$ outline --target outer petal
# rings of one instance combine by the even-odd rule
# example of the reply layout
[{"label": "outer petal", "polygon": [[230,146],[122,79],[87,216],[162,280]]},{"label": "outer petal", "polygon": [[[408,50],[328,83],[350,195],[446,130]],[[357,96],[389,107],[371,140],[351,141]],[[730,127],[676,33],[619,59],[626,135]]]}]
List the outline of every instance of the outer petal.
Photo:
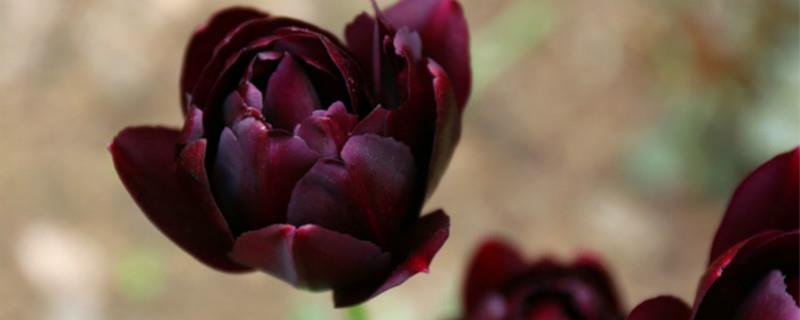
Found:
[{"label": "outer petal", "polygon": [[800,243],[800,231],[796,230],[789,232],[783,232],[770,231],[759,234],[739,243],[720,256],[710,266],[701,280],[694,308],[694,319],[732,318],[736,310],[729,307],[733,305],[740,305],[744,303],[750,293],[754,291],[765,275],[774,270],[778,270],[787,274],[795,274],[800,266],[800,258],[797,254]]},{"label": "outer petal", "polygon": [[285,220],[289,197],[295,184],[311,167],[319,156],[313,151],[299,138],[285,134],[279,131],[268,131],[261,122],[253,118],[246,118],[236,124],[234,130],[227,128],[222,133],[216,160],[214,164],[214,187],[224,213],[231,218],[228,220],[238,222],[231,227],[238,232],[257,229]]},{"label": "outer petal", "polygon": [[525,262],[516,249],[504,241],[497,239],[488,239],[481,244],[476,254],[472,259],[466,275],[464,291],[462,293],[463,305],[469,315],[477,311],[475,309],[481,306],[486,297],[491,295],[493,291],[500,291],[506,282],[524,272],[526,268]]},{"label": "outer petal", "polygon": [[454,98],[448,75],[444,73],[440,66],[433,61],[428,61],[428,69],[433,77],[433,84],[436,103],[436,118],[434,135],[426,189],[426,196],[429,197],[437,187],[440,180],[451,159],[460,138],[461,130],[462,112],[457,106]]},{"label": "outer petal", "polygon": [[443,245],[449,235],[449,218],[442,210],[438,210],[421,218],[413,228],[408,236],[406,244],[408,253],[404,259],[388,277],[371,285],[338,288],[334,290],[334,302],[337,307],[344,307],[358,304],[378,295],[383,292],[401,284],[414,275],[420,272],[426,272],[434,256]]},{"label": "outer petal", "polygon": [[460,108],[464,107],[471,89],[471,77],[469,49],[469,35],[461,4],[453,0],[403,0],[385,11],[385,20],[396,29],[407,27],[420,33],[423,43],[423,48],[425,55],[442,64],[444,69],[453,81],[457,103]]},{"label": "outer petal", "polygon": [[352,237],[314,225],[306,225],[299,227],[281,224],[245,233],[237,239],[235,247],[231,254],[234,259],[254,268],[259,268],[295,286],[315,290],[327,289],[353,285],[374,279],[389,271],[391,259],[390,254],[382,252],[380,248],[369,242],[358,240]]},{"label": "outer petal", "polygon": [[388,244],[394,237],[399,228],[416,215],[416,208],[413,206],[416,186],[415,181],[416,171],[414,160],[408,147],[390,138],[367,134],[351,137],[342,150],[341,154],[353,182],[353,190],[354,200],[363,210],[380,243]]},{"label": "outer petal", "polygon": [[184,110],[182,111],[187,112],[188,108],[186,97],[191,91],[205,67],[211,59],[214,52],[214,48],[228,36],[228,34],[244,23],[255,19],[267,17],[267,14],[254,9],[239,7],[233,7],[218,12],[196,30],[189,43],[186,50],[182,69],[180,85],[181,91],[180,92]]},{"label": "outer petal", "polygon": [[752,172],[738,187],[731,200],[726,213],[715,237],[710,256],[711,262],[733,245],[758,233],[769,230],[779,230],[786,231],[800,228],[800,171],[800,146],[791,151],[777,156]]},{"label": "outer petal", "polygon": [[759,320],[763,319],[784,320],[795,320],[800,319],[800,308],[795,302],[793,298],[787,291],[787,286],[784,282],[784,275],[779,271],[773,270],[764,277],[739,308],[737,312],[737,320]]},{"label": "outer petal", "polygon": [[343,163],[332,161],[324,161],[317,164],[304,178],[299,181],[292,195],[289,207],[289,222],[296,225],[312,223],[336,230],[350,233],[358,237],[372,240],[386,248],[399,230],[412,215],[411,199],[414,195],[414,181],[415,173],[414,162],[407,147],[391,139],[374,135],[363,135],[350,138],[341,152]]},{"label": "outer petal", "polygon": [[211,194],[204,166],[205,150],[206,144],[205,140],[198,140],[185,147],[177,158],[175,152],[180,135],[179,131],[170,129],[147,127],[138,127],[125,129],[112,142],[110,149],[117,172],[129,192],[145,214],[161,231],[182,248],[202,262],[214,268],[224,271],[244,271],[249,269],[230,260],[226,255],[233,245],[233,240],[225,220],[219,211]]},{"label": "outer petal", "polygon": [[626,319],[629,320],[689,320],[692,312],[684,302],[677,298],[669,296],[661,296],[650,299],[643,302],[633,309]]}]

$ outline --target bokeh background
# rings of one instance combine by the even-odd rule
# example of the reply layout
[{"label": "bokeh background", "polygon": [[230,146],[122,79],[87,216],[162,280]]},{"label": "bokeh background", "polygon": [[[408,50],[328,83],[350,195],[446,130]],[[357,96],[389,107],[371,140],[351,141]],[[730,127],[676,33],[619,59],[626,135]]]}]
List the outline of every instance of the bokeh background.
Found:
[{"label": "bokeh background", "polygon": [[[475,88],[465,115],[463,137],[447,174],[427,208],[445,207],[452,218],[451,236],[427,275],[421,275],[367,303],[366,313],[373,319],[444,319],[457,315],[462,274],[474,247],[486,235],[494,234],[513,240],[530,258],[549,253],[567,261],[586,249],[605,257],[628,309],[644,298],[669,292],[690,300],[706,259],[711,237],[737,182],[754,166],[800,142],[800,68],[798,4],[797,0],[661,0],[462,0],[471,29]],[[172,244],[147,222],[118,180],[105,146],[125,126],[143,124],[180,125],[177,77],[184,46],[192,30],[212,12],[235,1],[178,0],[0,0],[0,319],[277,319],[312,320],[358,318],[359,313],[332,309],[329,293],[303,293],[261,273],[236,276],[217,273],[196,262]],[[238,0],[274,13],[310,20],[340,35],[346,22],[370,5],[367,0]]]}]

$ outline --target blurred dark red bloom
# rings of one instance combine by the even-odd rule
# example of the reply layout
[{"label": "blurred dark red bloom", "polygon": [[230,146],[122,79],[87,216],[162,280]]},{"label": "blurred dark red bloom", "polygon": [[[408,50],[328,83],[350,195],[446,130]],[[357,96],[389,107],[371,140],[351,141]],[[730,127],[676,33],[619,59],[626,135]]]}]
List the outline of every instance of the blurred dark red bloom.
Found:
[{"label": "blurred dark red bloom", "polygon": [[563,264],[548,258],[541,259],[528,264],[513,247],[499,240],[489,239],[481,245],[472,261],[467,273],[463,294],[464,320],[495,320],[518,319],[556,320],[579,319],[594,320],[621,319],[623,315],[614,286],[602,263],[592,256],[584,255],[571,264]]},{"label": "blurred dark red bloom", "polygon": [[[800,319],[800,279],[797,274],[800,270],[800,161],[800,147],[789,152],[779,155],[758,168],[741,183],[733,195],[712,246],[709,266],[700,282],[693,308],[675,298],[661,297],[642,302],[629,316],[628,320],[691,319],[697,320],[716,319],[731,319],[754,320],[758,319],[785,320]],[[664,317],[665,311],[680,315],[675,317]]]},{"label": "blurred dark red bloom", "polygon": [[401,283],[426,268],[448,236],[449,220],[442,210],[420,217],[423,201],[433,192],[449,161],[460,135],[461,115],[471,88],[467,28],[460,4],[453,0],[404,0],[382,12],[377,19],[362,14],[347,29],[347,47],[331,34],[307,23],[246,8],[230,8],[217,13],[194,33],[186,52],[180,84],[185,122],[182,130],[156,127],[125,128],[109,146],[120,178],[148,218],[173,241],[203,263],[223,271],[263,270],[295,286],[315,290],[333,289],[336,306],[354,305]]}]

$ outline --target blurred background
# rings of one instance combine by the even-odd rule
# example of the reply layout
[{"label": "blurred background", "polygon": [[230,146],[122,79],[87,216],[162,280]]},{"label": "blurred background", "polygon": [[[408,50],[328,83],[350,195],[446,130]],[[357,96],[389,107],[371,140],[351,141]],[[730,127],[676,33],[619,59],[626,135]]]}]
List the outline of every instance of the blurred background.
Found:
[{"label": "blurred background", "polygon": [[[373,319],[444,319],[457,315],[462,276],[475,245],[489,233],[513,240],[530,258],[549,253],[567,261],[586,249],[604,256],[628,308],[645,298],[669,292],[691,301],[717,224],[738,181],[758,164],[800,142],[800,8],[797,0],[658,1],[624,0],[462,0],[471,29],[475,86],[466,115],[462,139],[448,172],[427,208],[445,207],[452,219],[451,236],[426,275],[421,275],[367,303],[366,313]],[[308,320],[347,319],[347,311],[333,310],[330,294],[301,292],[263,274],[227,275],[209,270],[173,245],[144,218],[118,179],[105,146],[125,126],[144,124],[180,125],[178,74],[185,45],[192,30],[215,10],[234,3],[247,4],[275,13],[309,20],[340,35],[346,22],[370,6],[367,0],[327,1],[297,0],[221,1],[197,0],[0,0],[0,219],[0,319],[279,319]]]}]

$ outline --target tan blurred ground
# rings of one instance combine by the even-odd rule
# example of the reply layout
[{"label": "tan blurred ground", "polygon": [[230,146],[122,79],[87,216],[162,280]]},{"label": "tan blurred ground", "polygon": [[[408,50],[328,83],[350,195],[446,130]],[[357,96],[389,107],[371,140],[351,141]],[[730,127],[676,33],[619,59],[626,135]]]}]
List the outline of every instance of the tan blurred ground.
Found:
[{"label": "tan blurred ground", "polygon": [[[632,148],[670,112],[661,69],[692,69],[693,73],[671,81],[681,87],[706,86],[724,96],[737,95],[718,83],[772,80],[773,73],[749,75],[765,57],[728,48],[768,47],[771,40],[753,44],[747,36],[718,44],[713,40],[728,29],[738,30],[748,18],[728,17],[724,1],[677,2],[625,0],[530,1],[531,7],[548,12],[530,12],[530,19],[551,19],[549,24],[528,32],[542,34],[527,45],[498,41],[505,53],[484,55],[476,80],[481,83],[466,112],[463,138],[449,170],[427,208],[444,207],[452,219],[451,236],[427,275],[421,275],[367,303],[372,319],[437,319],[454,314],[463,269],[475,244],[486,235],[498,234],[514,240],[530,257],[551,252],[570,260],[579,250],[590,249],[604,256],[616,278],[627,307],[656,294],[673,293],[690,300],[704,264],[715,226],[724,210],[725,197],[711,197],[695,184],[691,172],[678,172],[671,177],[680,188],[647,193],[626,178]],[[212,12],[234,1],[4,0],[0,4],[0,128],[0,319],[45,319],[57,296],[25,271],[23,243],[35,243],[54,228],[71,233],[94,246],[78,246],[77,252],[96,250],[97,258],[66,254],[90,266],[74,270],[101,270],[88,295],[96,295],[100,319],[342,319],[345,313],[331,310],[330,295],[299,292],[265,275],[230,276],[210,271],[183,253],[150,225],[124,190],[113,169],[106,146],[124,126],[143,124],[180,125],[177,79],[184,46],[192,29]],[[340,34],[346,22],[369,5],[367,1],[262,0],[245,2],[265,10],[309,20]],[[506,7],[527,1],[463,0],[476,49],[484,45],[475,39],[492,39],[491,28]],[[685,59],[686,43],[693,41],[698,59]],[[728,195],[744,170],[720,188]],[[55,259],[48,272],[72,271]],[[763,5],[782,8],[784,1],[762,1]],[[698,140],[699,149],[719,147]],[[790,26],[797,28],[796,14],[789,14]],[[702,36],[707,31],[712,40],[691,40]],[[512,61],[491,61],[494,57],[516,59]]]}]

